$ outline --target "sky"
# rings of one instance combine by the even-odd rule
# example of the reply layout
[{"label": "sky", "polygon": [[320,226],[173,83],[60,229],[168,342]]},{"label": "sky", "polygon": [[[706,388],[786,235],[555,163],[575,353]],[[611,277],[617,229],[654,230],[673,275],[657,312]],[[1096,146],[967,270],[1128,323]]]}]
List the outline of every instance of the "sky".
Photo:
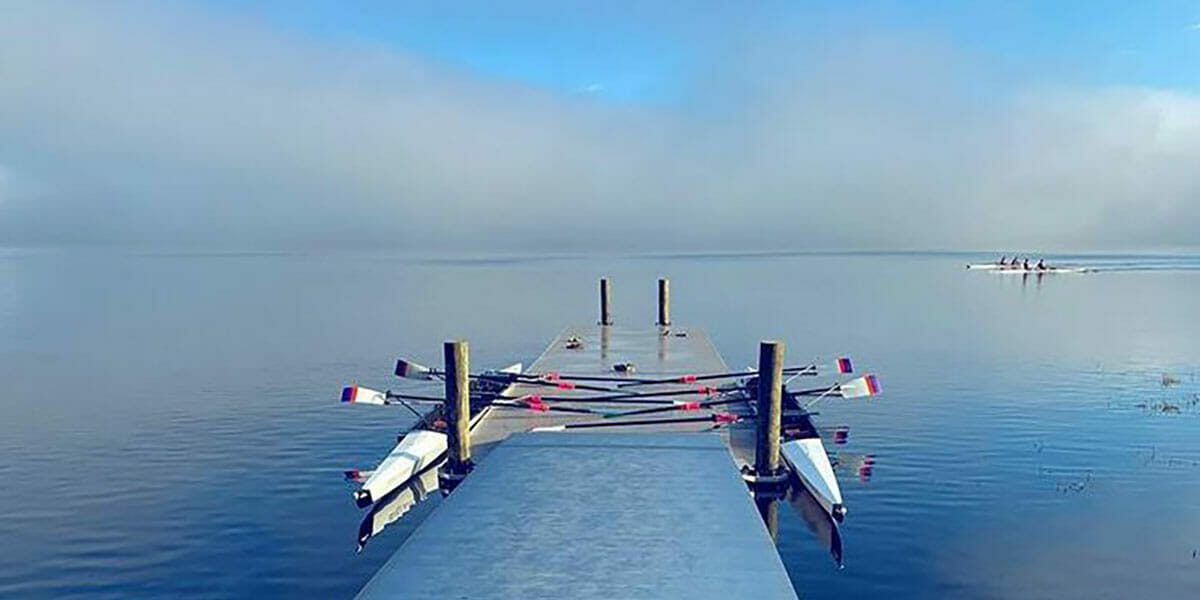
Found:
[{"label": "sky", "polygon": [[1200,2],[571,2],[378,2],[193,0],[82,2],[0,0],[0,246],[75,245],[290,249],[352,247],[433,250],[566,252],[616,251],[1001,249],[1010,251],[1195,249],[1200,220]]}]

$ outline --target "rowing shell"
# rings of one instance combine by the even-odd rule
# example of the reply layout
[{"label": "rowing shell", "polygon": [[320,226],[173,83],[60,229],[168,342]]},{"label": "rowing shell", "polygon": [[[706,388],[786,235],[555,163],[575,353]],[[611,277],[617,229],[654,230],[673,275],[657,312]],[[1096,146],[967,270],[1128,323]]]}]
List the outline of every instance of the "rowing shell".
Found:
[{"label": "rowing shell", "polygon": [[1061,274],[1084,273],[1089,272],[1090,269],[1078,267],[1052,267],[1045,269],[996,269],[992,271],[998,274],[1020,274],[1024,275]]},{"label": "rowing shell", "polygon": [[[428,428],[436,419],[440,407],[427,416],[414,428],[400,438],[392,450],[354,493],[355,502],[360,508],[369,506],[394,490],[405,484],[416,475],[445,460],[448,446],[447,436],[444,432]],[[471,414],[470,428],[474,429],[492,409],[486,406]],[[510,374],[520,374],[523,365],[518,363],[499,371]]]},{"label": "rowing shell", "polygon": [[983,270],[990,271],[1002,274],[1021,274],[1025,275],[1034,274],[1054,274],[1083,273],[1090,272],[1092,269],[1081,267],[1052,267],[1044,269],[1026,269],[1018,267],[1016,268],[1005,265],[1004,266],[994,263],[984,263],[982,264],[968,264],[966,269],[975,270]]},{"label": "rowing shell", "polygon": [[444,433],[416,428],[403,436],[392,450],[354,494],[354,498],[359,508],[368,506],[403,484],[429,466],[443,459],[447,449],[447,437]]},{"label": "rowing shell", "polygon": [[781,446],[781,452],[793,471],[812,495],[831,516],[839,522],[844,519],[846,512],[837,480],[827,454],[819,437],[807,437],[784,442]]}]

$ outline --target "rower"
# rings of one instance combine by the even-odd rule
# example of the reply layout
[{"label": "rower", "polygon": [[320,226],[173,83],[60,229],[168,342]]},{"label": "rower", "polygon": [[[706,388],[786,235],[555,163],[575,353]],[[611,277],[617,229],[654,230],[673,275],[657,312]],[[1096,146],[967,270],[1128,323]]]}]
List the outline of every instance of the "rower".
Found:
[{"label": "rower", "polygon": [[1048,269],[1044,262],[1044,259],[1039,259],[1039,261],[1035,267],[1039,270],[1043,270],[1043,271]]},{"label": "rower", "polygon": [[1026,257],[1023,262],[1023,269],[1027,271],[1030,270],[1029,259]]},{"label": "rower", "polygon": [[1001,266],[1005,266],[1009,263],[1006,262],[1007,256],[1006,258],[1006,254],[1004,257],[1003,255],[999,261],[999,265]]}]

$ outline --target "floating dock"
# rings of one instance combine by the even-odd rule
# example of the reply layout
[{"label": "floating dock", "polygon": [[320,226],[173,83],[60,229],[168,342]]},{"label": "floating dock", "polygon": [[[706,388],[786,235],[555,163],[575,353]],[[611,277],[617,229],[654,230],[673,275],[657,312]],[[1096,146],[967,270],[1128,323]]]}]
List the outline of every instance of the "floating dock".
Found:
[{"label": "floating dock", "polygon": [[[712,421],[645,425],[615,430],[533,431],[540,428],[603,419],[602,415],[542,410],[493,403],[469,430],[469,460],[474,468],[410,536],[356,597],[361,600],[404,598],[726,598],[793,599],[797,597],[778,554],[771,533],[735,462],[754,452],[754,423],[716,429]],[[713,391],[685,375],[729,371],[704,331],[671,327],[666,282],[661,280],[657,327],[633,330],[608,325],[608,281],[601,281],[601,325],[565,328],[526,372],[569,376],[574,381],[557,390],[549,380],[516,383],[505,391],[505,397],[553,396],[554,406],[616,412],[638,407],[596,396],[587,386],[588,377],[673,380],[636,389],[684,392],[683,401],[703,400]]]},{"label": "floating dock", "polygon": [[767,530],[720,436],[714,433],[531,433],[517,434],[497,446],[463,483],[432,513],[360,592],[359,600],[406,598],[724,598],[795,599],[796,595]]}]

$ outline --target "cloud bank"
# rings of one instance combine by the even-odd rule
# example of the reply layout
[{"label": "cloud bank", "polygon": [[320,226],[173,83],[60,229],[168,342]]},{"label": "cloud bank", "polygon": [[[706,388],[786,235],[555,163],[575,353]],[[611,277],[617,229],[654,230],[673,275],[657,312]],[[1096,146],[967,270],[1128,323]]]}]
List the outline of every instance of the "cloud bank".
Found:
[{"label": "cloud bank", "polygon": [[7,8],[0,30],[0,243],[176,244],[227,247],[375,246],[437,249],[592,250],[987,248],[1024,249],[1162,248],[1194,245],[1200,219],[1200,98],[1164,89],[1025,86],[991,70],[986,60],[934,40],[853,30],[809,35],[741,23],[710,44],[674,103],[638,105],[493,79],[380,44],[288,34],[251,21],[162,5],[35,3]]}]

